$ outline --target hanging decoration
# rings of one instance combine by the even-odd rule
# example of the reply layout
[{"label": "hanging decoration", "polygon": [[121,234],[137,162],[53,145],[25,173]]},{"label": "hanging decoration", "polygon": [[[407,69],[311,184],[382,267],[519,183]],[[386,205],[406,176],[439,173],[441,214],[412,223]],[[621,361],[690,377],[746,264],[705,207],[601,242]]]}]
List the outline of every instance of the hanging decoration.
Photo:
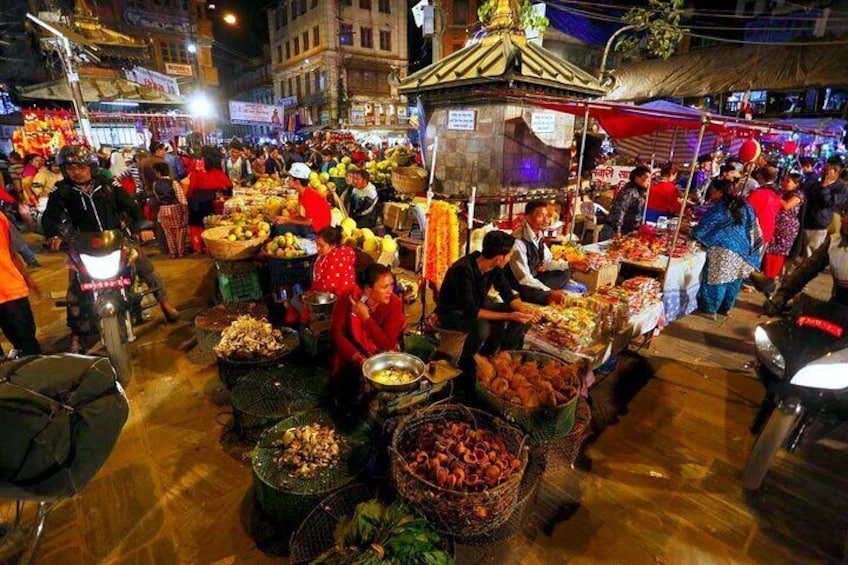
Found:
[{"label": "hanging decoration", "polygon": [[36,154],[47,157],[55,154],[65,145],[82,143],[76,129],[73,116],[70,112],[59,110],[49,110],[29,109],[23,111],[24,126],[15,130],[12,136],[12,141],[15,151],[22,155]]},{"label": "hanging decoration", "polygon": [[457,215],[458,211],[456,207],[446,202],[435,200],[431,204],[427,226],[427,248],[426,252],[427,262],[424,275],[426,280],[439,288],[449,267],[459,258],[459,223]]},{"label": "hanging decoration", "polygon": [[739,158],[745,163],[749,163],[754,161],[759,158],[762,153],[762,148],[759,142],[755,139],[748,139],[740,145],[739,154]]},{"label": "hanging decoration", "polygon": [[788,140],[784,142],[783,141],[782,150],[785,155],[794,155],[798,150],[798,145],[797,141],[792,140]]}]

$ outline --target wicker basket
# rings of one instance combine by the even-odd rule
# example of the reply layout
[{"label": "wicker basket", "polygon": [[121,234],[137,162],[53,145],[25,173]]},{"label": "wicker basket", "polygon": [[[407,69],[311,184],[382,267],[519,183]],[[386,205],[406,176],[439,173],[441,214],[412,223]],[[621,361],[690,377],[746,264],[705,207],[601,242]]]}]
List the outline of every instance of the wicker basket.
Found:
[{"label": "wicker basket", "polygon": [[[391,474],[397,490],[402,498],[423,512],[435,531],[461,540],[484,536],[502,526],[512,515],[518,504],[522,479],[528,460],[528,449],[521,431],[488,413],[457,404],[442,404],[426,408],[403,419],[394,432],[391,449]],[[504,482],[484,492],[469,492],[446,489],[425,479],[414,472],[403,456],[416,446],[421,429],[430,423],[442,423],[446,421],[464,422],[478,429],[488,429],[503,437],[510,452],[520,460],[521,465],[518,471]]]},{"label": "wicker basket", "polygon": [[269,368],[281,364],[282,360],[298,348],[300,344],[300,338],[297,332],[289,328],[281,328],[283,335],[281,339],[285,347],[270,356],[262,358],[240,360],[221,356],[217,356],[217,362],[219,377],[228,390],[232,390],[239,379],[254,371]]},{"label": "wicker basket", "polygon": [[[556,407],[544,407],[531,409],[506,401],[490,392],[477,381],[475,387],[476,393],[482,401],[496,413],[511,422],[518,424],[527,432],[534,443],[549,442],[563,437],[570,433],[574,424],[578,395],[566,404]],[[564,363],[550,354],[532,351],[509,351],[513,356],[522,355],[525,361],[553,362]],[[584,378],[588,365],[583,365],[580,378]]]},{"label": "wicker basket", "polygon": [[427,182],[427,174],[426,170],[420,167],[412,166],[414,167],[399,167],[391,172],[392,185],[397,191],[409,194],[418,194],[425,190]]},{"label": "wicker basket", "polygon": [[[257,503],[273,524],[290,536],[305,518],[326,496],[351,483],[364,471],[371,454],[370,428],[365,423],[341,421],[320,408],[289,417],[266,431],[259,440],[252,454],[253,484]],[[316,423],[334,428],[343,438],[338,464],[318,470],[313,476],[305,478],[290,477],[288,468],[279,468],[273,461],[273,457],[280,451],[272,445],[287,429]]]},{"label": "wicker basket", "polygon": [[202,235],[204,243],[209,252],[214,258],[222,260],[232,260],[247,259],[253,257],[267,238],[253,238],[249,240],[231,242],[224,238],[229,233],[233,226],[222,226],[205,230]]},{"label": "wicker basket", "polygon": [[555,441],[537,444],[534,448],[544,460],[546,470],[555,470],[572,468],[586,440],[591,434],[591,410],[589,404],[584,398],[580,398],[577,404],[574,426],[569,434]]}]

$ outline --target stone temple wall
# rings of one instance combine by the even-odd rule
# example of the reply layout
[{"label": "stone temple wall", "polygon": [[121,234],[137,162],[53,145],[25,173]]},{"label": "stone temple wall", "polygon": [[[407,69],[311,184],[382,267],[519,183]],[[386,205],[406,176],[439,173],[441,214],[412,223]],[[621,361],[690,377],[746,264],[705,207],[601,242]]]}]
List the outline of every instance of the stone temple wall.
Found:
[{"label": "stone temple wall", "polygon": [[[573,132],[574,116],[514,105],[494,104],[486,105],[471,104],[435,108],[428,111],[427,143],[431,144],[438,135],[439,145],[436,168],[437,190],[446,194],[468,193],[473,183],[477,186],[479,195],[503,193],[509,189],[557,188],[565,186],[569,170],[569,158]],[[449,111],[475,111],[474,129],[470,132],[448,129]],[[553,133],[537,134],[531,130],[532,115],[535,111],[552,114],[555,126]]]}]

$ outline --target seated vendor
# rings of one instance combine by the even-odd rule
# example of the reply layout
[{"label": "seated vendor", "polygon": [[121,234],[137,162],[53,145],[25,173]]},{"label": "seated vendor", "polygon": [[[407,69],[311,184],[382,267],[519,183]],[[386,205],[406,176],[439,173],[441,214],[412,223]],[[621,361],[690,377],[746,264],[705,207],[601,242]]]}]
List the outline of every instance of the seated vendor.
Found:
[{"label": "seated vendor", "polygon": [[[472,373],[474,365],[473,356],[479,352],[489,356],[501,349],[521,349],[528,322],[538,321],[538,314],[532,312],[511,287],[504,271],[513,253],[515,238],[506,232],[496,230],[486,234],[483,240],[482,252],[474,252],[456,261],[448,270],[441,286],[436,311],[440,327],[450,330],[456,330],[467,334],[459,366],[467,373]],[[500,305],[488,299],[488,293],[493,286],[504,302]]]},{"label": "seated vendor", "polygon": [[556,302],[562,302],[564,295],[562,288],[570,279],[566,261],[555,261],[550,250],[544,241],[542,233],[549,226],[548,203],[543,201],[532,201],[525,206],[524,224],[513,233],[516,238],[511,259],[506,273],[513,287],[524,301],[544,305]]},{"label": "seated vendor", "polygon": [[661,217],[676,217],[680,212],[682,200],[677,182],[679,177],[679,168],[674,162],[666,162],[660,168],[660,179],[651,185],[647,201],[646,222],[655,222]]},{"label": "seated vendor", "polygon": [[370,357],[382,352],[397,350],[406,324],[401,299],[393,293],[394,278],[389,267],[374,263],[367,267],[361,278],[361,288],[355,288],[339,297],[333,312],[331,327],[332,358],[331,363],[331,378],[332,394],[340,399],[349,401],[359,390],[362,363]]},{"label": "seated vendor", "polygon": [[[323,229],[331,224],[331,207],[327,199],[308,184],[311,171],[309,167],[303,163],[294,163],[289,170],[288,187],[297,191],[300,211],[303,218],[311,221],[312,228],[315,234],[320,233]],[[275,223],[284,223],[290,221],[283,216],[276,218]]]},{"label": "seated vendor", "polygon": [[318,256],[314,266],[313,275],[313,280],[310,290],[317,292],[327,292],[335,294],[337,297],[353,289],[356,285],[356,269],[357,255],[354,249],[342,244],[342,227],[327,227],[320,231],[316,240]]}]

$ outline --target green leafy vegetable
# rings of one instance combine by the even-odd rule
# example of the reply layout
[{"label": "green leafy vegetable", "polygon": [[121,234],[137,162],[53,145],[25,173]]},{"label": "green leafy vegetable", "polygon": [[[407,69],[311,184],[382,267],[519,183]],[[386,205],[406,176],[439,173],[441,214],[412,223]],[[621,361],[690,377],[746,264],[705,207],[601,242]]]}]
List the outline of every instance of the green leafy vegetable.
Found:
[{"label": "green leafy vegetable", "polygon": [[387,506],[375,499],[358,505],[351,517],[339,523],[334,533],[336,545],[313,561],[314,565],[454,565],[454,558],[446,552],[440,537],[428,527],[426,520],[405,504],[397,502]]}]

